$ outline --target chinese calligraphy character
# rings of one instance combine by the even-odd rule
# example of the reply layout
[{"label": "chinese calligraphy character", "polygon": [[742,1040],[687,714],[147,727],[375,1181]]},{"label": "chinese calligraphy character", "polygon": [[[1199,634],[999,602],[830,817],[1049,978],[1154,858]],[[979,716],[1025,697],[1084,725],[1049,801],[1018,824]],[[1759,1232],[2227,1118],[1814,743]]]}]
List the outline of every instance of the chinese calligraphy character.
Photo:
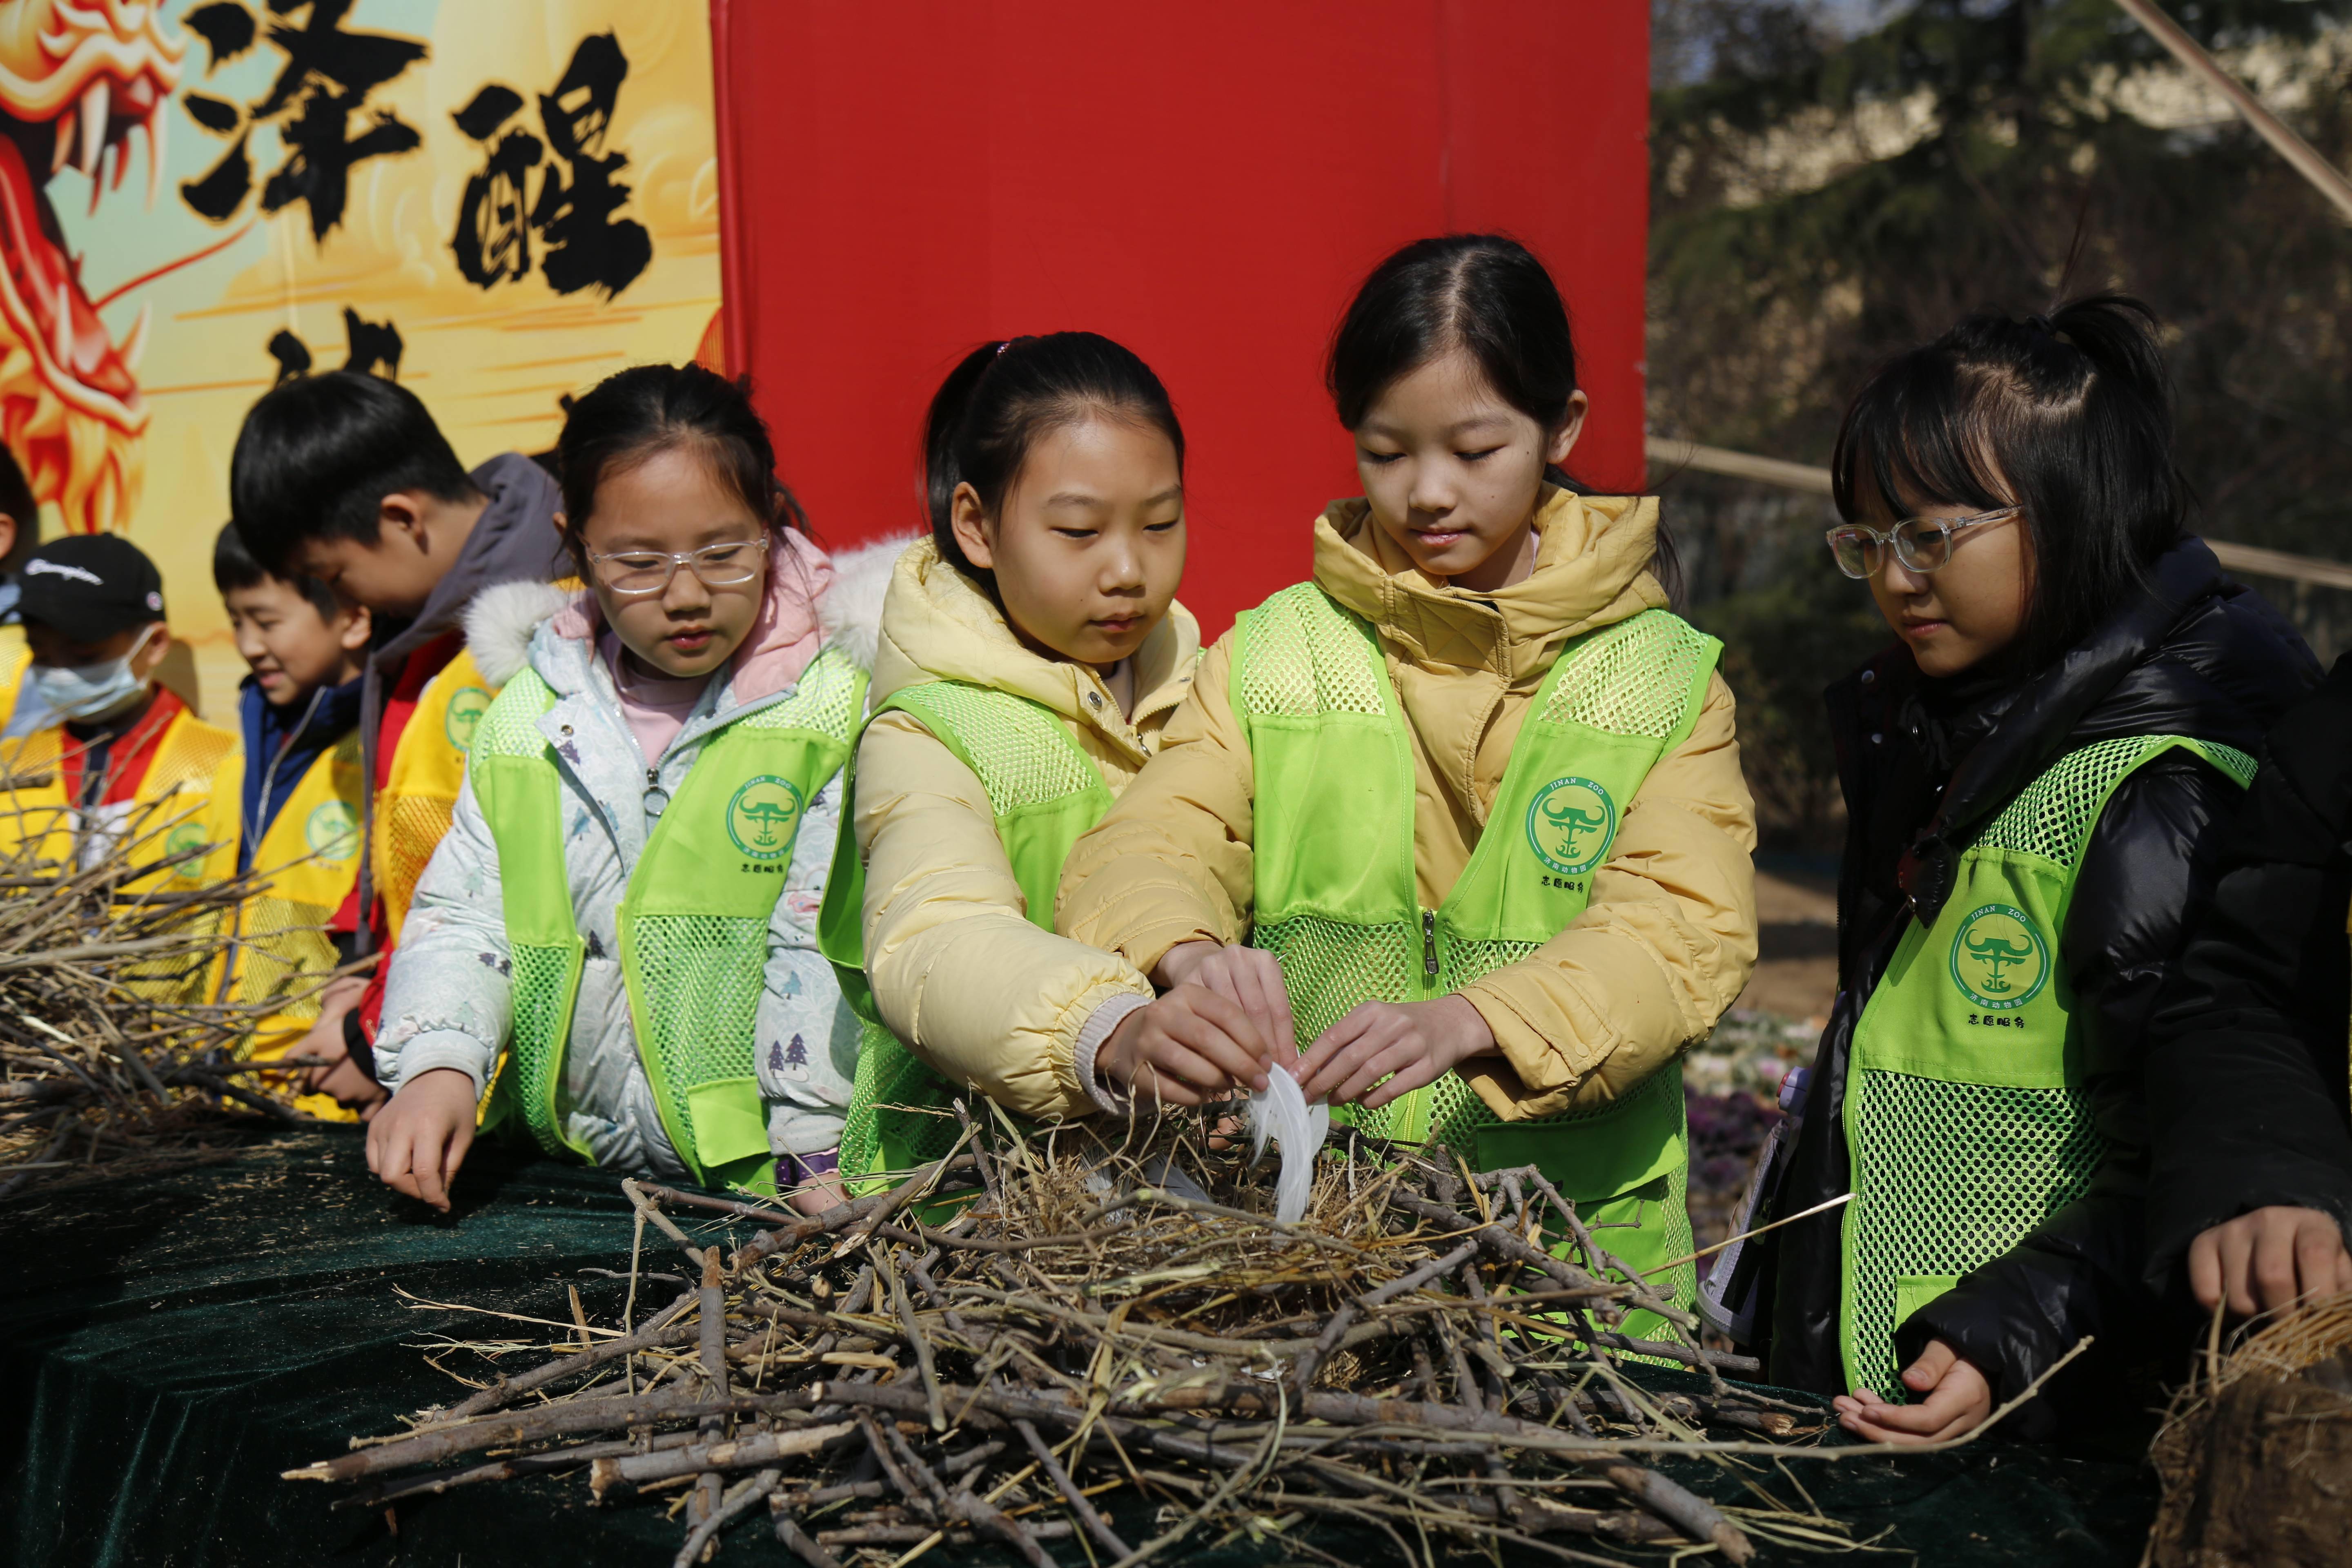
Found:
[{"label": "chinese calligraphy character", "polygon": [[[355,310],[346,305],[342,312],[347,342],[347,356],[343,368],[363,374],[380,374],[387,379],[396,380],[405,344],[393,321],[371,322],[361,318]],[[280,383],[307,374],[313,368],[313,356],[308,345],[291,330],[280,330],[268,342],[268,351],[279,365],[275,382]]]},{"label": "chinese calligraphy character", "polygon": [[[536,230],[545,249],[540,266],[551,287],[566,295],[594,286],[610,297],[628,287],[651,261],[650,232],[633,219],[616,216],[632,189],[614,176],[628,164],[625,153],[605,151],[605,136],[629,63],[612,32],[583,38],[555,91],[537,98],[545,142],[525,131],[503,129],[523,105],[520,94],[497,84],[486,85],[455,118],[460,131],[487,148],[486,163],[466,187],[452,243],[462,275],[482,289],[530,274],[530,233]],[[523,205],[530,172],[551,153],[527,215]]]},{"label": "chinese calligraphy character", "polygon": [[[297,201],[308,205],[314,238],[321,240],[342,221],[352,168],[364,160],[414,151],[422,143],[418,132],[387,109],[368,110],[367,96],[426,56],[424,43],[393,35],[351,32],[342,26],[354,0],[268,0],[275,18],[308,12],[300,26],[278,19],[268,24],[268,42],[287,57],[268,95],[242,113],[222,100],[192,93],[184,100],[193,120],[215,135],[236,134],[234,144],[210,173],[182,186],[183,198],[202,216],[225,223],[241,208],[253,185],[248,143],[255,125],[276,122],[286,157],[262,187],[261,207],[272,214]],[[249,9],[236,0],[218,0],[189,15],[188,23],[212,48],[206,74],[251,46],[258,27]],[[363,129],[352,133],[353,117],[369,114]]]},{"label": "chinese calligraphy character", "polygon": [[[452,243],[462,276],[485,289],[501,279],[521,279],[531,272],[530,231],[526,216],[528,172],[542,159],[542,142],[524,130],[509,130],[491,145],[486,165],[469,180],[461,199],[458,226]],[[520,94],[494,83],[484,86],[470,103],[454,117],[460,130],[474,141],[486,142],[523,105]]]}]

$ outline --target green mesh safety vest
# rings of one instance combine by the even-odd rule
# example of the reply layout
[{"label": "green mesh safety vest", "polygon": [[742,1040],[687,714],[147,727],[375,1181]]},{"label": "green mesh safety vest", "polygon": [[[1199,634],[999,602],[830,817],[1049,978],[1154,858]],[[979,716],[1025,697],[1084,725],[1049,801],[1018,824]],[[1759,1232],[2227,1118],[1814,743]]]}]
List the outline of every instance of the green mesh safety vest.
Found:
[{"label": "green mesh safety vest", "polygon": [[[866,676],[830,647],[810,663],[791,695],[730,724],[709,741],[654,827],[629,882],[616,920],[620,953],[637,1047],[669,1142],[696,1180],[708,1186],[774,1185],[764,1110],[755,1069],[754,1029],[768,954],[769,930],[807,801],[843,767],[863,701]],[[553,748],[540,724],[557,699],[534,671],[509,683],[480,720],[467,763],[476,797],[498,847],[512,975],[512,1033],[491,1114],[516,1113],[550,1154],[587,1153],[566,1137],[558,1094],[584,952],[565,868],[560,784]]]},{"label": "green mesh safety vest", "polygon": [[[1664,610],[1649,610],[1568,644],[1536,695],[1470,862],[1437,910],[1417,907],[1413,835],[1414,775],[1409,734],[1373,628],[1308,583],[1284,591],[1240,618],[1231,678],[1234,707],[1249,737],[1255,773],[1254,945],[1274,952],[1282,969],[1302,1050],[1359,1003],[1433,1000],[1536,951],[1583,911],[1624,811],[1654,763],[1692,732],[1721,646]],[[1502,1121],[1456,1073],[1353,1120],[1379,1136],[1439,1142],[1481,1170],[1535,1163],[1589,1218],[1629,1226],[1603,1237],[1612,1250],[1638,1269],[1660,1265],[1692,1250],[1685,1201],[1686,1147],[1680,1070],[1668,1068],[1616,1102],[1536,1121]],[[1675,1294],[1687,1300],[1696,1285],[1687,1264],[1674,1274]]]},{"label": "green mesh safety vest", "polygon": [[2198,754],[2242,785],[2252,778],[2254,760],[2228,747],[2181,736],[2156,735],[2097,742],[2065,755],[2017,795],[1959,858],[1954,889],[1930,928],[1908,928],[1855,1026],[1843,1111],[1855,1197],[1842,1214],[1841,1348],[1848,1384],[1903,1401],[1894,1340],[1898,1325],[1970,1271],[2005,1252],[2087,1189],[2105,1151],[2092,1118],[2074,994],[2059,952],[2081,854],[2111,793],[2131,772],[2175,747]]},{"label": "green mesh safety vest", "polygon": [[[1008,692],[959,682],[930,681],[902,689],[876,708],[875,716],[896,710],[914,717],[981,780],[1032,922],[1051,931],[1059,874],[1073,846],[1108,809],[1113,798],[1097,768],[1050,708]],[[854,770],[819,924],[820,944],[864,1025],[856,1079],[840,1151],[841,1172],[854,1191],[865,1191],[945,1153],[961,1130],[951,1116],[941,1114],[960,1090],[917,1058],[882,1022],[863,968],[864,863],[854,836]]]}]

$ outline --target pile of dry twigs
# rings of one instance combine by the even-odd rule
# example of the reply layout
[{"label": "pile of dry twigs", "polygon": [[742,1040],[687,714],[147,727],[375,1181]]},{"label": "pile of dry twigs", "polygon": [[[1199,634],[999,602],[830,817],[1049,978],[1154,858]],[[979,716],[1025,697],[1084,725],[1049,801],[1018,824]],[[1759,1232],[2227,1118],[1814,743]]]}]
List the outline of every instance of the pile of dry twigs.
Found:
[{"label": "pile of dry twigs", "polygon": [[287,1121],[294,1114],[255,1080],[256,1067],[235,1058],[251,1027],[251,1009],[215,1004],[213,984],[236,907],[253,891],[249,879],[209,883],[169,874],[175,866],[201,863],[209,847],[185,832],[192,812],[164,805],[142,807],[110,822],[101,838],[72,841],[65,857],[45,858],[67,835],[43,836],[55,809],[13,805],[1,795],[0,891],[0,1198],[101,1161],[185,1154],[219,1134],[225,1101]]},{"label": "pile of dry twigs", "polygon": [[[593,1325],[572,1294],[575,1333],[536,1366],[493,1374],[463,1399],[288,1477],[359,1484],[338,1501],[371,1509],[467,1484],[573,1471],[600,1502],[651,1498],[687,1529],[677,1565],[709,1556],[722,1530],[759,1510],[810,1568],[909,1563],[935,1546],[986,1541],[1040,1568],[1056,1560],[1124,1564],[1248,1536],[1299,1557],[1337,1563],[1335,1526],[1421,1564],[1454,1551],[1601,1563],[1611,1547],[1683,1546],[1747,1562],[1757,1541],[1851,1550],[1843,1526],[1768,1490],[1780,1444],[1817,1435],[1821,1413],[1725,1383],[1753,1363],[1698,1346],[1696,1321],[1626,1273],[1533,1166],[1473,1176],[1449,1156],[1334,1132],[1304,1222],[1273,1221],[1271,1182],[1171,1126],[1124,1152],[1080,1127],[1037,1139],[966,1118],[956,1151],[899,1186],[811,1216],[630,1182],[639,1247],[620,1322]],[[635,1314],[649,1224],[684,1250],[698,1280],[648,1316]],[[1733,1468],[1747,1506],[1718,1508],[1654,1467],[1668,1455]],[[1627,1373],[1626,1355],[1690,1368],[1689,1393],[1653,1394]],[[1618,1326],[1635,1309],[1671,1324],[1672,1341],[1632,1340]]]}]

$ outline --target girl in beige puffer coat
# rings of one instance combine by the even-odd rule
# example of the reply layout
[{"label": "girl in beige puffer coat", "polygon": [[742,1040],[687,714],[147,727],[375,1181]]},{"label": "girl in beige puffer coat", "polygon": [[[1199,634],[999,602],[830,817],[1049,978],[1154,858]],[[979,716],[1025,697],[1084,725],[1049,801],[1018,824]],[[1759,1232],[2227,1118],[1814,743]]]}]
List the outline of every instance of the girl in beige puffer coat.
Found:
[{"label": "girl in beige puffer coat", "polygon": [[[843,1158],[853,1177],[903,1164],[919,1150],[887,1134],[862,1140],[859,1115],[916,1098],[898,1043],[955,1091],[977,1090],[1025,1118],[1084,1115],[1112,1100],[1093,1085],[1092,1052],[1111,1027],[1154,997],[1150,983],[1120,958],[1053,933],[1051,900],[1060,848],[1023,839],[1021,823],[1054,803],[1020,796],[1039,771],[1057,769],[1065,803],[1089,823],[1156,752],[1161,726],[1187,694],[1200,647],[1196,622],[1172,597],[1185,558],[1181,432],[1160,383],[1132,353],[1092,333],[1066,332],[982,345],[949,375],[930,410],[926,447],[932,532],[901,555],[885,605],[873,690],[877,713],[859,742],[845,854],[863,861],[863,900],[850,904],[854,867],[836,865],[836,897],[825,911],[826,949],[854,981],[859,937],[871,1007],[895,1041],[869,1030]],[[1238,1046],[1213,1020],[1189,1026],[1199,1045],[1244,1073],[1265,1052]],[[1024,724],[1026,740],[988,760],[987,735]],[[1051,859],[1024,879],[1022,859]]]}]

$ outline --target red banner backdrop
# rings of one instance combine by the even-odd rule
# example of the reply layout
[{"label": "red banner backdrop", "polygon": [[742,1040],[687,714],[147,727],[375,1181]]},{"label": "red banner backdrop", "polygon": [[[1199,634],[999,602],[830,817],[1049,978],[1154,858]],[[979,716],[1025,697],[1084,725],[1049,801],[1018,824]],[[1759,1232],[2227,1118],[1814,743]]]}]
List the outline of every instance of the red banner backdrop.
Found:
[{"label": "red banner backdrop", "polygon": [[1385,252],[1417,237],[1454,230],[1506,229],[1546,259],[1569,299],[1594,413],[1571,468],[1604,489],[1643,483],[1643,290],[1646,223],[1647,0],[1211,0],[1110,6],[1066,0],[713,0],[729,365],[751,371],[786,473],[826,541],[844,542],[920,525],[914,484],[921,413],[944,370],[978,341],[1081,327],[1111,335],[1141,353],[1168,384],[1187,429],[1192,552],[1182,595],[1213,636],[1241,609],[1307,572],[1310,520],[1328,498],[1356,492],[1349,447],[1320,384],[1321,354],[1351,289]]}]

